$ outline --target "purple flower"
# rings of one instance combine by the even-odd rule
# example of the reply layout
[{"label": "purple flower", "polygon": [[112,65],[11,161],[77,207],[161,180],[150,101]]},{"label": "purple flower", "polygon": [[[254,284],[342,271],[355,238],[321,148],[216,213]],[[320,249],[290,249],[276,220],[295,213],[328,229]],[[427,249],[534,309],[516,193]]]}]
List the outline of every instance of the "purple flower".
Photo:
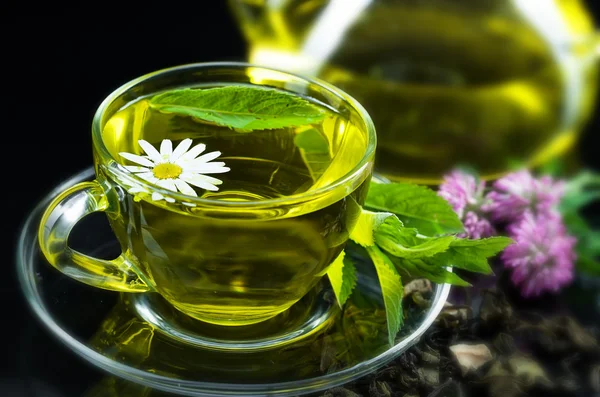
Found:
[{"label": "purple flower", "polygon": [[522,217],[525,212],[529,210],[535,213],[546,213],[553,210],[560,201],[564,193],[564,183],[561,181],[555,181],[549,176],[543,176],[539,178],[534,178],[530,172],[526,170],[521,170],[510,174],[497,180],[493,185],[493,189],[487,196],[489,202],[486,206],[485,210],[490,212],[493,220],[503,222],[512,222],[517,221]]},{"label": "purple flower", "polygon": [[459,171],[454,171],[444,176],[444,181],[440,186],[438,193],[441,197],[448,201],[454,210],[462,221],[466,231],[457,237],[478,239],[491,236],[495,233],[494,229],[490,222],[483,214],[483,209],[486,205],[487,200],[484,196],[485,186],[485,182],[481,181],[477,181],[473,175]]},{"label": "purple flower", "polygon": [[482,217],[473,211],[467,211],[464,217],[463,222],[465,232],[458,235],[456,237],[465,238],[478,239],[482,238],[489,237],[495,234],[495,230],[491,223],[486,219]]},{"label": "purple flower", "polygon": [[501,258],[505,267],[512,270],[511,279],[514,284],[520,288],[523,297],[539,296],[546,291],[555,292],[572,281],[574,273],[574,264],[576,257],[574,250],[576,239],[567,234],[561,216],[556,212],[550,212],[535,214],[527,210],[518,221],[508,226],[508,235],[516,241],[502,252]]}]

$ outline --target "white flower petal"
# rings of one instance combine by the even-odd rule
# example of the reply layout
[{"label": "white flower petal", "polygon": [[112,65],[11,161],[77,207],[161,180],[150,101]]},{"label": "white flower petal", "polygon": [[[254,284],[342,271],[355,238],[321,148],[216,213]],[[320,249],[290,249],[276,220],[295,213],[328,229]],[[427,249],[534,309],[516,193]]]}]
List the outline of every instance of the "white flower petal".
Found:
[{"label": "white flower petal", "polygon": [[221,155],[221,151],[213,151],[215,152],[210,152],[203,155],[193,160],[193,162],[202,163],[206,163],[214,159],[215,159]]},{"label": "white flower petal", "polygon": [[206,149],[206,145],[204,144],[197,144],[191,149],[186,153],[182,155],[180,159],[183,160],[188,161],[192,161]]},{"label": "white flower petal", "polygon": [[161,163],[162,161],[162,157],[160,153],[148,142],[144,140],[138,140],[138,143],[142,148],[151,160],[155,163]]},{"label": "white flower petal", "polygon": [[184,202],[180,203],[182,204],[189,207],[196,207],[196,204],[192,203]]},{"label": "white flower petal", "polygon": [[220,167],[225,166],[225,162],[209,162],[211,163],[201,162],[190,161],[182,164],[182,168],[188,169],[199,168],[204,168],[207,166],[216,167]]},{"label": "white flower petal", "polygon": [[166,189],[177,192],[176,186],[173,180],[171,179],[160,179],[155,183],[159,186]]},{"label": "white flower petal", "polygon": [[136,166],[124,166],[124,168],[128,171],[132,173],[151,172],[151,169],[147,168],[148,167]]},{"label": "white flower petal", "polygon": [[159,201],[164,199],[165,197],[161,194],[157,192],[153,192],[151,197],[153,201]]},{"label": "white flower petal", "polygon": [[192,139],[188,138],[186,138],[180,142],[173,152],[171,156],[171,162],[174,162],[178,160],[181,156],[185,155],[187,150],[188,150],[192,143]]},{"label": "white flower petal", "polygon": [[176,200],[170,197],[165,197],[165,200],[170,203],[175,203]]},{"label": "white flower petal", "polygon": [[122,152],[118,154],[128,160],[135,163],[139,164],[143,166],[152,167],[156,166],[155,165],[152,161],[145,157],[126,152]]},{"label": "white flower petal", "polygon": [[222,180],[205,175],[191,173],[185,172],[187,173],[182,173],[178,178],[186,182],[193,179],[199,176],[205,181],[208,183],[215,185],[220,185],[224,182]]},{"label": "white flower petal", "polygon": [[160,146],[160,154],[163,159],[168,158],[169,155],[170,157],[173,151],[172,144],[171,140],[167,139],[163,139]]},{"label": "white flower petal", "polygon": [[184,181],[180,179],[175,179],[174,182],[179,191],[184,194],[191,196],[197,197],[197,193],[195,191],[189,184]]},{"label": "white flower petal", "polygon": [[203,175],[187,175],[181,174],[180,178],[193,185],[201,188],[206,190],[215,191],[219,190],[218,187],[211,183],[210,183],[208,178],[213,179],[213,178],[207,177]]},{"label": "white flower petal", "polygon": [[184,170],[185,172],[205,174],[220,173],[225,173],[230,171],[230,168],[226,167],[223,167],[219,165],[215,165],[208,163],[210,164],[206,164],[203,166],[198,166],[190,168],[185,168]]}]

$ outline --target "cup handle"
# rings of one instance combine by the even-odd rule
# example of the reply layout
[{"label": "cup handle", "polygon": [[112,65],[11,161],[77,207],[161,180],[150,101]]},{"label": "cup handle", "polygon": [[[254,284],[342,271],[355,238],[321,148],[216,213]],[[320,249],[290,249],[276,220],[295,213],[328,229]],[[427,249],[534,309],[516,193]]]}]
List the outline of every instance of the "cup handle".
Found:
[{"label": "cup handle", "polygon": [[41,249],[49,263],[64,274],[83,283],[99,288],[123,292],[145,292],[151,290],[150,286],[137,274],[135,264],[122,253],[115,260],[105,260],[92,257],[74,250],[68,246],[68,237],[74,226],[84,217],[94,212],[102,212],[108,209],[108,201],[101,185],[96,181],[80,183],[66,190],[53,199],[43,214],[38,233],[38,238]]}]

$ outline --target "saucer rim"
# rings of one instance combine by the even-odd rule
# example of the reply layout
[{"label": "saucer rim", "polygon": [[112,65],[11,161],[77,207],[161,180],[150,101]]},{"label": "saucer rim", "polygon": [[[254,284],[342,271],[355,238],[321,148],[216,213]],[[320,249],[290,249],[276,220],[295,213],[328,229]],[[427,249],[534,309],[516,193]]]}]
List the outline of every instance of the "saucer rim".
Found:
[{"label": "saucer rim", "polygon": [[91,364],[111,374],[144,386],[163,391],[188,396],[218,396],[239,395],[240,391],[247,395],[270,395],[291,396],[317,392],[340,386],[373,372],[396,358],[420,340],[423,335],[431,326],[446,303],[451,288],[450,284],[436,284],[436,289],[432,304],[418,328],[393,346],[376,356],[339,371],[300,380],[259,384],[239,383],[207,382],[177,379],[151,373],[115,361],[100,353],[93,350],[72,336],[57,323],[46,308],[37,288],[36,279],[31,267],[33,255],[38,252],[39,248],[29,248],[33,245],[37,247],[37,220],[50,201],[59,193],[74,184],[93,178],[95,174],[93,167],[88,167],[59,184],[43,197],[28,215],[19,229],[16,253],[17,273],[22,292],[25,296],[29,307],[51,334],[71,350]]}]

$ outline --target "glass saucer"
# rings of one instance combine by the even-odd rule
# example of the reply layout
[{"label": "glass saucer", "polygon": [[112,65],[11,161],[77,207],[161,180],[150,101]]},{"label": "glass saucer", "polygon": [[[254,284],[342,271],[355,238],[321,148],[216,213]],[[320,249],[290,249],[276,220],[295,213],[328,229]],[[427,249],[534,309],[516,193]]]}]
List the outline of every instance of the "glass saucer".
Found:
[{"label": "glass saucer", "polygon": [[[450,289],[450,285],[433,285],[429,307],[425,309],[407,303],[405,325],[391,347],[388,342],[384,307],[374,268],[358,247],[350,246],[347,251],[356,260],[359,277],[356,289],[342,310],[332,304],[333,296],[326,280],[289,310],[262,325],[261,332],[271,333],[269,337],[280,337],[282,342],[269,349],[253,349],[253,343],[242,343],[240,348],[220,349],[218,339],[236,334],[230,329],[210,329],[182,316],[157,296],[149,294],[124,294],[92,288],[61,274],[47,263],[38,248],[37,229],[43,210],[54,196],[74,184],[95,178],[93,168],[89,168],[70,178],[45,197],[32,211],[21,229],[16,254],[17,270],[22,289],[33,311],[53,335],[81,357],[112,375],[154,389],[185,396],[254,395],[299,395],[317,392],[344,384],[374,371],[397,357],[418,341],[433,322],[445,304]],[[121,250],[103,214],[92,214],[75,227],[69,242],[72,247],[82,252],[109,259],[116,257]],[[214,343],[195,343],[194,333],[215,334]],[[300,335],[294,335],[295,329],[305,330],[311,321],[319,325]],[[245,334],[251,338],[255,329],[246,329]],[[166,321],[173,329],[165,328],[161,322]],[[260,336],[255,336],[256,343],[260,343]]]}]

